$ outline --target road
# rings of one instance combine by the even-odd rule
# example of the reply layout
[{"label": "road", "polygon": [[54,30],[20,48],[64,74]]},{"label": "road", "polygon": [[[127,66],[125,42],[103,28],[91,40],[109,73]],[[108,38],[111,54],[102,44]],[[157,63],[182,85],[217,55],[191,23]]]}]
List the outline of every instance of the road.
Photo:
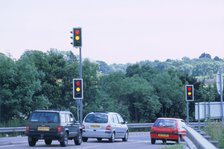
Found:
[{"label": "road", "polygon": [[[109,143],[108,140],[102,140],[102,142],[99,142],[95,139],[90,139],[86,142],[83,143],[79,146],[74,145],[74,141],[70,140],[68,145],[65,149],[75,149],[73,148],[80,149],[138,149],[136,148],[145,149],[159,149],[175,145],[175,142],[166,142],[168,143],[163,145],[161,141],[157,141],[155,145],[152,145],[150,142],[149,133],[145,132],[137,132],[135,133],[130,133],[128,142],[122,142],[121,140],[117,140],[113,143]],[[37,142],[36,146],[34,147],[29,147],[27,141],[27,137],[10,137],[6,138],[0,138],[0,149],[28,149],[32,148],[41,149],[47,149],[52,148],[57,149],[61,148],[58,141],[54,141],[53,140],[52,145],[49,146],[45,145],[44,141],[41,140]]]}]

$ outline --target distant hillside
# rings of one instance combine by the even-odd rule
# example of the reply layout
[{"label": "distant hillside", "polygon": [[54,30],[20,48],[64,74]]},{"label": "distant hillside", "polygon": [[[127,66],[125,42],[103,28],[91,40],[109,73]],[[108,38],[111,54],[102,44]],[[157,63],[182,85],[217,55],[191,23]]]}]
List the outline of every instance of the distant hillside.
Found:
[{"label": "distant hillside", "polygon": [[[155,60],[157,61],[143,61],[137,62],[141,65],[146,65],[146,64],[161,71],[167,70],[169,69],[173,69],[187,74],[198,78],[209,79],[213,79],[219,68],[221,68],[224,72],[224,59],[222,59],[216,56],[213,58],[209,55],[211,54],[203,53],[197,58],[191,59],[187,57],[184,57],[180,60],[176,60],[168,59],[165,61],[161,61]],[[125,72],[126,68],[132,64],[115,64],[109,65],[106,63],[102,61],[96,61],[99,66],[100,72],[107,74],[114,72],[119,71]]]}]

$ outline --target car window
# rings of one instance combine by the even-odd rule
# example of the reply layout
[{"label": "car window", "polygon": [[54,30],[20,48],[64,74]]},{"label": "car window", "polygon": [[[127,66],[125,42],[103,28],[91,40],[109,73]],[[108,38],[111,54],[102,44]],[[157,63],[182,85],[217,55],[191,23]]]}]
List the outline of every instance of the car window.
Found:
[{"label": "car window", "polygon": [[107,114],[99,113],[96,113],[92,114],[88,114],[85,119],[85,122],[90,123],[107,123],[108,121],[108,115]]},{"label": "car window", "polygon": [[73,115],[71,114],[69,114],[69,120],[70,122],[74,122],[75,120]]},{"label": "car window", "polygon": [[66,122],[66,118],[65,114],[60,114],[61,118],[61,122],[64,123]]},{"label": "car window", "polygon": [[119,123],[123,124],[124,122],[123,118],[118,114],[117,115]]},{"label": "car window", "polygon": [[158,119],[154,124],[154,126],[159,127],[176,127],[176,121],[175,120],[167,119]]},{"label": "car window", "polygon": [[112,115],[113,123],[114,123],[118,124],[119,122],[117,116],[118,115],[113,114],[115,115]]},{"label": "car window", "polygon": [[48,112],[34,112],[31,116],[30,120],[31,122],[35,122],[50,123],[59,123],[59,117],[58,113]]}]

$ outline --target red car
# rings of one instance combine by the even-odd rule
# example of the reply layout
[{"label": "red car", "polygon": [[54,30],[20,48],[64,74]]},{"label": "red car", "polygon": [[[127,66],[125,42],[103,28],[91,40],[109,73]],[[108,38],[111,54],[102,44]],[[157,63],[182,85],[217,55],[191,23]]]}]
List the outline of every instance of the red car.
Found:
[{"label": "red car", "polygon": [[158,118],[154,123],[154,124],[151,128],[150,135],[151,139],[151,143],[154,144],[155,144],[156,140],[162,140],[164,144],[167,141],[175,141],[179,144],[182,139],[183,141],[183,136],[187,135],[186,134],[186,130],[184,128],[185,124],[184,120],[175,118]]}]

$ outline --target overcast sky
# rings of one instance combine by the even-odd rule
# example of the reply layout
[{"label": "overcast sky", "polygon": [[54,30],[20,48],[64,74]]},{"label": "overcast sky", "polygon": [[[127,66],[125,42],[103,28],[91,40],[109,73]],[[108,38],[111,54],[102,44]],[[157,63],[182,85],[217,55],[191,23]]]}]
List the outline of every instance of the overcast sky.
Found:
[{"label": "overcast sky", "polygon": [[109,64],[114,63],[134,63],[143,60],[159,60],[163,61],[167,59],[180,59],[185,56],[191,58],[198,58],[203,52],[211,54],[212,57],[217,56],[224,59],[224,0],[0,0],[0,52],[11,54],[13,58],[18,58],[27,49],[40,50],[45,52],[53,48],[63,51],[72,50],[74,54],[78,54],[78,49],[73,48],[70,42],[71,31],[73,27],[81,27],[83,40],[82,54],[84,58],[89,58],[93,60],[103,60]]}]

